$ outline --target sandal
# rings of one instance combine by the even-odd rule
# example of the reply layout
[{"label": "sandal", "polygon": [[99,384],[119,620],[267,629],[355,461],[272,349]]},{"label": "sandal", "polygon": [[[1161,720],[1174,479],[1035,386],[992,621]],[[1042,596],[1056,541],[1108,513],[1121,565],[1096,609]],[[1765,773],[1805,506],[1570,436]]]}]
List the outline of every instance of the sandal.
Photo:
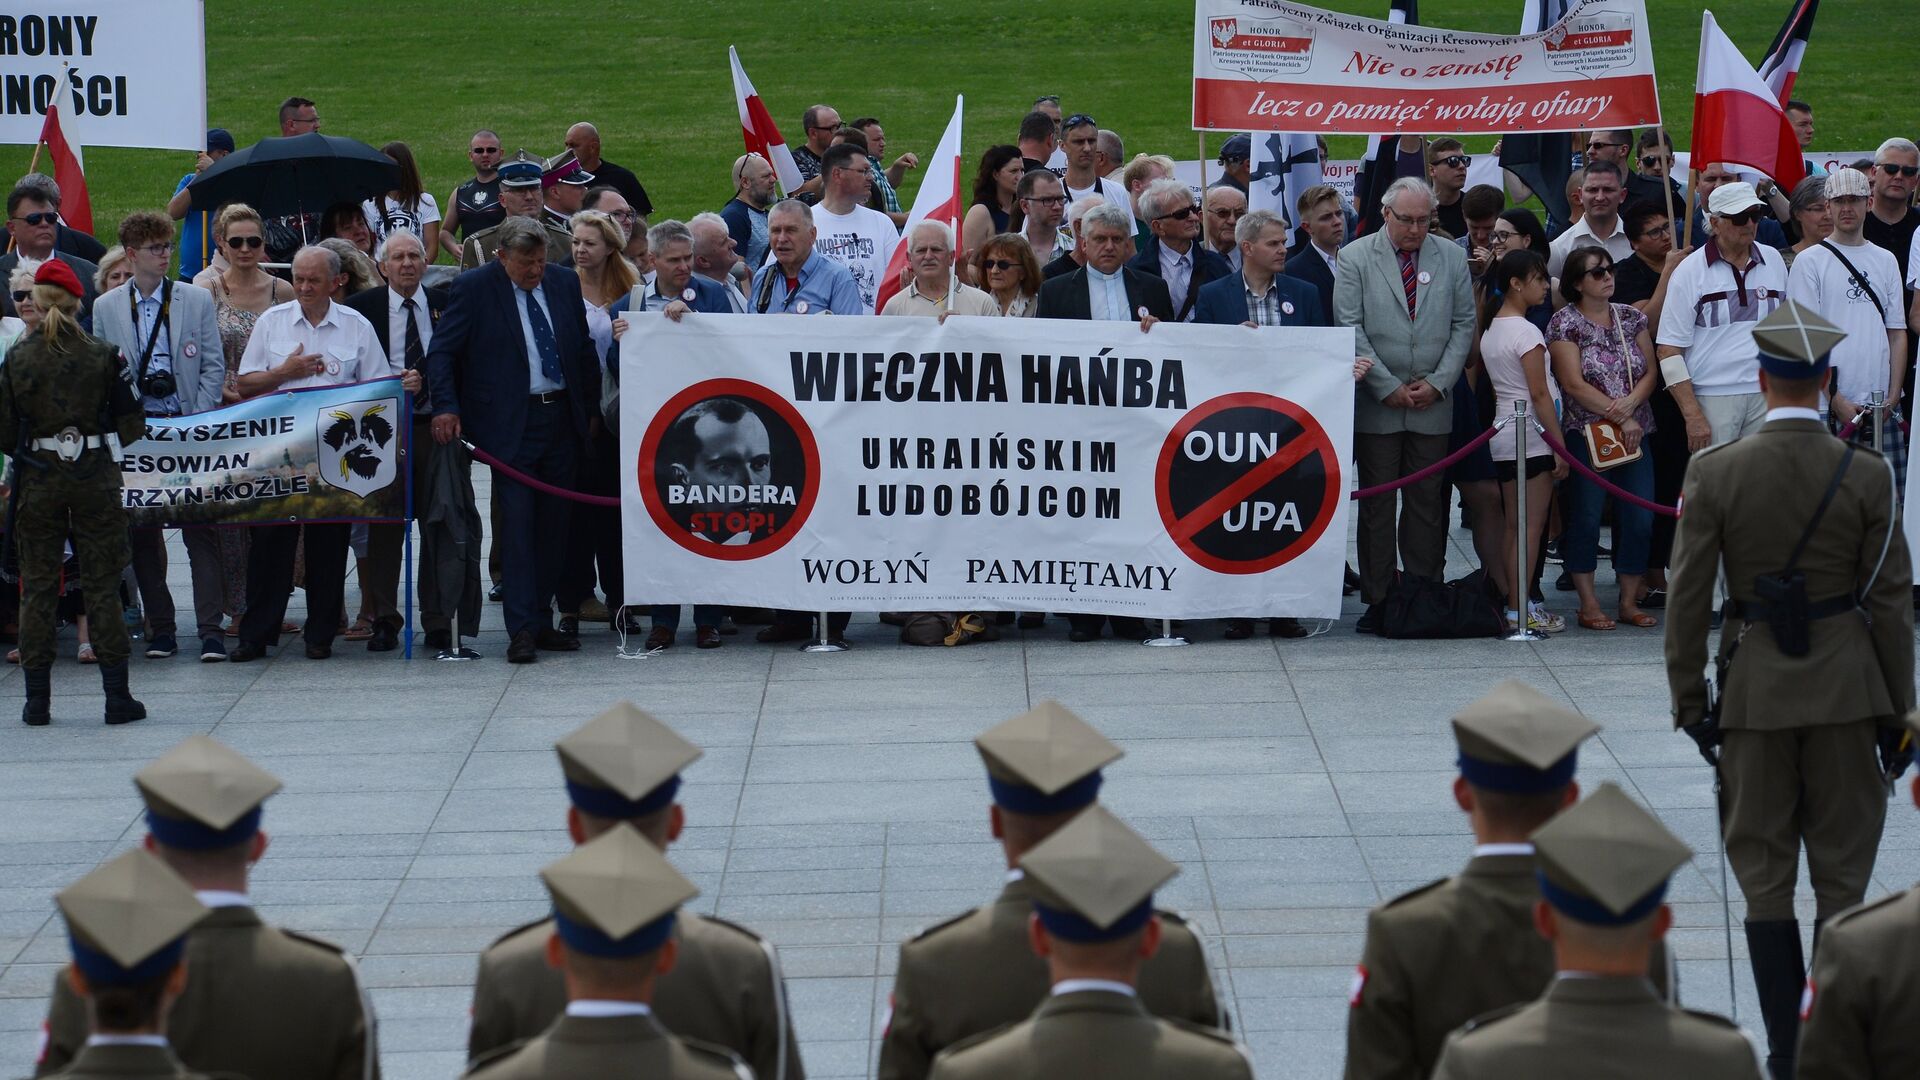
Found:
[{"label": "sandal", "polygon": [[77,652],[77,659],[80,664],[89,665],[98,663],[97,657],[91,643],[81,643]]},{"label": "sandal", "polygon": [[1630,613],[1623,610],[1617,615],[1620,621],[1638,628],[1652,628],[1659,625],[1658,618],[1643,611],[1637,611]]},{"label": "sandal", "polygon": [[1578,623],[1583,629],[1595,631],[1608,631],[1616,628],[1615,621],[1607,617],[1603,612],[1590,615],[1583,611],[1575,612]]},{"label": "sandal", "polygon": [[356,619],[351,626],[347,628],[343,636],[346,641],[361,641],[370,639],[373,635],[373,629],[371,621],[362,616]]}]

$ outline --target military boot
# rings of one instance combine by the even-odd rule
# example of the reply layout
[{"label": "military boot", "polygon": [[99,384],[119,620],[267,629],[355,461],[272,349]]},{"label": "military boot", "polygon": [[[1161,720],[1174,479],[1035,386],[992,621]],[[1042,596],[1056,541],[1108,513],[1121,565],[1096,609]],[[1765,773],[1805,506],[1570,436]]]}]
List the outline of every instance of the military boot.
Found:
[{"label": "military boot", "polygon": [[21,720],[29,726],[46,726],[51,723],[50,708],[50,669],[24,669],[26,684],[26,697]]},{"label": "military boot", "polygon": [[100,668],[103,688],[105,692],[105,724],[118,725],[143,719],[148,715],[145,706],[131,696],[128,685],[128,662],[123,660],[115,664],[101,663]]},{"label": "military boot", "polygon": [[1774,1080],[1792,1080],[1799,1027],[1799,1007],[1805,987],[1806,973],[1796,919],[1781,920],[1749,921],[1744,924],[1760,1010],[1766,1031],[1768,1047],[1767,1067]]}]

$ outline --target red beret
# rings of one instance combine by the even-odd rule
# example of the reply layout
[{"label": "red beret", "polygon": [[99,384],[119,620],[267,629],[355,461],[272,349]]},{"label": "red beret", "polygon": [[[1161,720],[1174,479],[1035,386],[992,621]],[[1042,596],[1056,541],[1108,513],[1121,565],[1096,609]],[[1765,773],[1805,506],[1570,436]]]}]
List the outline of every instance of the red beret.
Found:
[{"label": "red beret", "polygon": [[35,284],[49,284],[57,286],[80,298],[84,298],[84,290],[74,270],[66,263],[57,259],[49,259],[37,269],[34,278]]}]

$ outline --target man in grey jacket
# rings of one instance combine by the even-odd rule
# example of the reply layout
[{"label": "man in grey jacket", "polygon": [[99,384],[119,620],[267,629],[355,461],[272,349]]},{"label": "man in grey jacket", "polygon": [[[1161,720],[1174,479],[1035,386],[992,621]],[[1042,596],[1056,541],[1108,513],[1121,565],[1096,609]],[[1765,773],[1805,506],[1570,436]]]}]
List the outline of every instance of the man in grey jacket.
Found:
[{"label": "man in grey jacket", "polygon": [[[122,350],[138,396],[148,417],[169,417],[205,411],[221,405],[226,368],[211,293],[167,276],[174,234],[171,220],[158,212],[136,212],[122,221],[118,235],[133,271],[133,279],[103,294],[95,304],[94,333]],[[168,658],[177,652],[175,607],[166,584],[167,562],[163,530],[160,526],[135,526],[131,530],[133,568],[148,622],[147,658]],[[182,528],[191,568],[196,623],[203,662],[226,660],[222,628],[224,590],[217,533],[209,526]]]},{"label": "man in grey jacket", "polygon": [[[1333,302],[1336,324],[1354,327],[1357,354],[1375,361],[1357,388],[1354,443],[1360,486],[1367,487],[1398,480],[1440,461],[1447,453],[1453,413],[1447,397],[1465,364],[1476,323],[1465,253],[1455,244],[1430,236],[1429,225],[1437,205],[1431,188],[1418,178],[1402,178],[1389,187],[1382,200],[1384,227],[1341,249]],[[1397,562],[1407,573],[1437,579],[1443,577],[1446,539],[1446,484],[1438,472],[1400,490],[1401,507],[1397,520],[1392,492],[1360,502],[1357,544],[1363,600],[1370,606],[1355,629],[1374,633],[1376,609],[1394,578]]]}]

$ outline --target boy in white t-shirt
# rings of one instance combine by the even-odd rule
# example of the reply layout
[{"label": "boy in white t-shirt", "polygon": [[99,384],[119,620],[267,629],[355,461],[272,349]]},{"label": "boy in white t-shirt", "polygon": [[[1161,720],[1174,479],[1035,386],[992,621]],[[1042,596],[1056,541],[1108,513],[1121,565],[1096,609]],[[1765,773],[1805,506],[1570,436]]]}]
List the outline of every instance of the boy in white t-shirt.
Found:
[{"label": "boy in white t-shirt", "polygon": [[[1831,354],[1837,382],[1831,403],[1832,416],[1837,424],[1852,422],[1875,393],[1887,401],[1897,403],[1904,383],[1906,336],[1900,269],[1892,253],[1863,239],[1863,230],[1871,190],[1866,176],[1854,169],[1839,169],[1827,178],[1826,192],[1835,225],[1827,241],[1812,246],[1796,257],[1789,274],[1788,297],[1813,309],[1848,333]],[[1860,417],[1863,429],[1871,425],[1871,417]],[[1904,361],[1896,367],[1889,360],[1896,355]],[[1889,418],[1886,429],[1898,428]]]},{"label": "boy in white t-shirt", "polygon": [[848,268],[860,293],[865,314],[874,314],[881,278],[885,274],[900,236],[888,215],[863,205],[870,192],[868,156],[856,147],[842,142],[829,148],[822,158],[822,201],[812,210],[816,231],[815,252]]}]

